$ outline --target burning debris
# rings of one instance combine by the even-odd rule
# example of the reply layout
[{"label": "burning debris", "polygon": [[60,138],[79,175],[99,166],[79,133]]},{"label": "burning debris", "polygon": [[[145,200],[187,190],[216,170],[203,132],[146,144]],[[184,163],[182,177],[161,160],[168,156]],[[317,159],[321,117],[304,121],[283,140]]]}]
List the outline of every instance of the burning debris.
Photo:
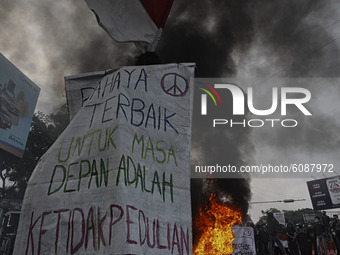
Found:
[{"label": "burning debris", "polygon": [[250,194],[249,180],[245,179],[193,179],[191,184],[192,194],[193,228],[193,249],[195,255],[208,254],[231,254],[233,250],[232,246],[233,238],[232,226],[242,222],[242,220],[246,218],[246,214],[248,210]]},{"label": "burning debris", "polygon": [[194,255],[202,255],[211,254],[218,255],[231,254],[233,250],[232,244],[234,240],[234,235],[232,229],[234,225],[242,221],[242,216],[240,212],[230,207],[225,203],[221,203],[217,197],[215,193],[210,194],[209,203],[204,209],[202,207],[200,210],[200,217],[194,223],[197,229],[202,233],[199,239],[198,243],[194,249]]}]

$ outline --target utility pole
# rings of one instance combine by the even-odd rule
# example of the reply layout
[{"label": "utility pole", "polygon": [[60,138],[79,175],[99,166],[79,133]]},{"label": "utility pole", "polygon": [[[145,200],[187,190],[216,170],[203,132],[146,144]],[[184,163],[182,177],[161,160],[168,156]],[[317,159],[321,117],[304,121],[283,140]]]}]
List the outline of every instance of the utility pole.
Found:
[{"label": "utility pole", "polygon": [[301,201],[306,201],[306,199],[285,199],[283,200],[266,201],[262,201],[254,202],[250,202],[250,204],[254,204],[269,203],[281,203],[279,202],[283,203],[281,202],[286,203],[291,203]]}]

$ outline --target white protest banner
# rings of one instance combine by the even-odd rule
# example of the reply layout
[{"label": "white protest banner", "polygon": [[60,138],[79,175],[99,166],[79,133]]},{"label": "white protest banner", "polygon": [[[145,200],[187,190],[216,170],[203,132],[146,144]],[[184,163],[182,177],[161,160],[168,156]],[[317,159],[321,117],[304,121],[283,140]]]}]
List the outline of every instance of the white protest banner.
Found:
[{"label": "white protest banner", "polygon": [[284,226],[285,226],[286,222],[285,223],[285,218],[284,213],[278,212],[274,212],[276,213],[273,213],[274,218],[278,221],[278,223]]},{"label": "white protest banner", "polygon": [[[285,226],[286,226],[286,223],[284,213],[280,212],[277,212],[273,213],[274,218],[277,220],[280,225]],[[288,247],[287,235],[284,233],[278,233],[278,236],[280,240],[285,248],[289,248]],[[275,245],[276,246],[277,246],[276,242]]]},{"label": "white protest banner", "polygon": [[236,226],[234,227],[233,228],[234,236],[233,249],[234,247],[233,255],[256,255],[256,249],[255,245],[254,232],[253,228],[249,227],[242,227]]},{"label": "white protest banner", "polygon": [[[28,185],[24,200],[14,254],[106,254],[178,254],[183,255],[192,254],[190,186],[190,150],[191,122],[194,64],[168,64],[164,65],[123,67],[111,72],[104,72],[102,78],[96,82],[91,94],[87,97],[82,106],[67,128],[42,158],[33,173]],[[66,80],[83,79],[86,84],[86,76],[90,79],[91,75],[70,76]]]}]

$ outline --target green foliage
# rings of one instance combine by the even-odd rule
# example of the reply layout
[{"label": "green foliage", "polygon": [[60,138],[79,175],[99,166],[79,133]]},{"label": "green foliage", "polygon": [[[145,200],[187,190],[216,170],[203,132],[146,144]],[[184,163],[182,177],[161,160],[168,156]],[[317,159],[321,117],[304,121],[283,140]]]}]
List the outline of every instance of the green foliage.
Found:
[{"label": "green foliage", "polygon": [[[292,210],[284,210],[282,211],[284,214],[286,222],[289,220],[290,220],[295,224],[300,222],[304,222],[304,218],[303,215],[314,215],[320,213],[319,211],[316,211],[311,208],[302,208],[304,209]],[[270,209],[266,211],[270,211],[274,213],[277,212],[281,212],[281,211],[275,208],[270,208]],[[314,216],[313,217],[314,219]]]},{"label": "green foliage", "polygon": [[300,209],[293,211],[283,210],[283,211],[285,215],[285,219],[288,220],[288,219],[292,221],[295,224],[300,222],[304,222],[304,220],[303,215],[314,214],[317,212],[310,208],[303,208],[305,209]]},{"label": "green foliage", "polygon": [[4,151],[0,151],[3,156],[0,159],[0,176],[2,183],[0,190],[0,197],[4,198],[21,199],[23,198],[27,183],[36,165],[41,157],[49,148],[68,125],[69,121],[67,106],[66,103],[58,108],[55,113],[47,115],[41,112],[34,113],[24,155],[23,159],[20,159],[13,155]]}]

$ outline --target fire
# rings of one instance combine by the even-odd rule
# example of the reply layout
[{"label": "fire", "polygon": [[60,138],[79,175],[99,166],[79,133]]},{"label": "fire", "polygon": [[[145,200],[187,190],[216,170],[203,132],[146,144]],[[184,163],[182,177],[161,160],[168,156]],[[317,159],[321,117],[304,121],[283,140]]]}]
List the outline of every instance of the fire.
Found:
[{"label": "fire", "polygon": [[211,194],[209,198],[210,202],[209,206],[206,206],[205,210],[200,209],[200,218],[195,222],[202,233],[202,234],[194,251],[194,255],[227,255],[232,254],[233,250],[232,243],[234,240],[234,235],[232,230],[232,226],[242,221],[242,217],[240,212],[232,209],[225,204],[219,203],[216,198],[216,194]]}]

